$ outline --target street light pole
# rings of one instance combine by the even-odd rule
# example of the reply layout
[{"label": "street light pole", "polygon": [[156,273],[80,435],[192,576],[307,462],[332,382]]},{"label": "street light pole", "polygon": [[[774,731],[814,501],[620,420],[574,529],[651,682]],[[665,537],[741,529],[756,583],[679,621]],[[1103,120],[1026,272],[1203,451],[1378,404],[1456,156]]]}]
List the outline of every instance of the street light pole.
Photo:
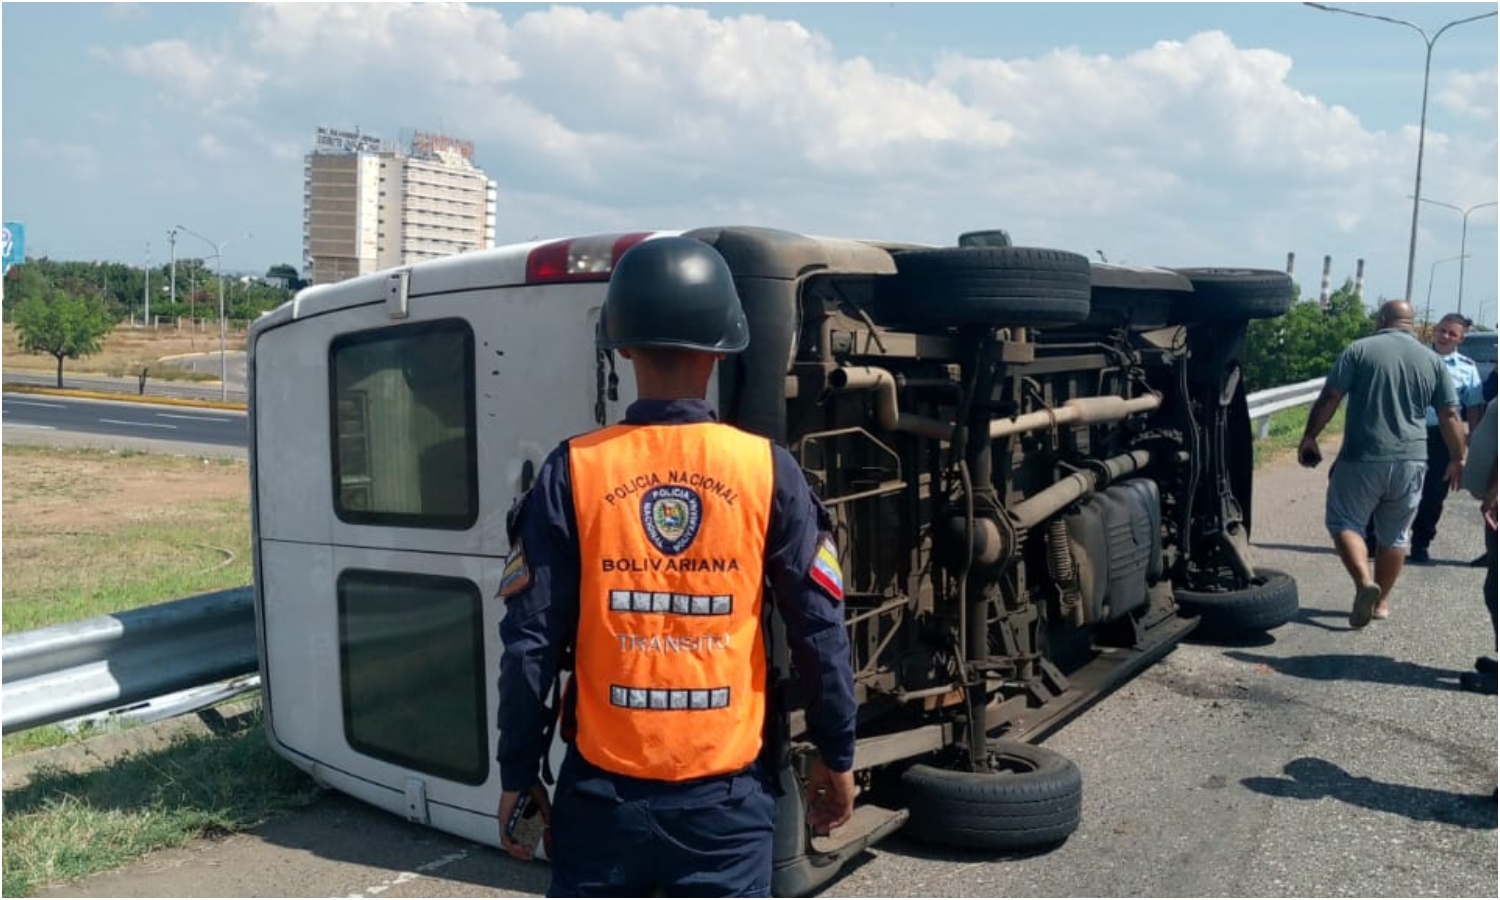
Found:
[{"label": "street light pole", "polygon": [[1465,255],[1460,255],[1451,257],[1440,259],[1433,262],[1430,268],[1429,279],[1429,285],[1427,293],[1426,308],[1424,312],[1424,325],[1431,326],[1431,304],[1433,284],[1436,269],[1438,265],[1447,262],[1456,260],[1460,261],[1461,265]]},{"label": "street light pole", "polygon": [[1497,15],[1497,10],[1449,22],[1430,37],[1424,29],[1409,21],[1381,15],[1377,15],[1319,3],[1308,2],[1303,4],[1322,11],[1335,12],[1402,25],[1417,32],[1423,40],[1426,48],[1417,158],[1414,184],[1412,217],[1405,294],[1405,299],[1410,300],[1413,287],[1415,258],[1421,197],[1421,185],[1425,137],[1425,125],[1433,48],[1439,37],[1452,27]]},{"label": "street light pole", "polygon": [[[176,298],[175,277],[175,251],[176,229],[168,228],[167,233],[169,239],[170,255],[170,277],[169,300],[175,312],[177,302]],[[180,331],[180,311],[176,312],[177,317]]]},{"label": "street light pole", "polygon": [[1493,201],[1477,204],[1464,208],[1445,202],[1421,197],[1421,201],[1453,210],[1461,214],[1462,220],[1459,279],[1457,311],[1461,315],[1463,310],[1464,266],[1462,259],[1466,258],[1466,245],[1467,223],[1470,214],[1476,210],[1496,206],[1498,201]]},{"label": "street light pole", "polygon": [[227,401],[227,368],[226,345],[225,302],[222,253],[229,241],[216,242],[184,226],[176,225],[176,229],[200,239],[214,248],[219,287],[219,348],[221,379],[221,400]]}]

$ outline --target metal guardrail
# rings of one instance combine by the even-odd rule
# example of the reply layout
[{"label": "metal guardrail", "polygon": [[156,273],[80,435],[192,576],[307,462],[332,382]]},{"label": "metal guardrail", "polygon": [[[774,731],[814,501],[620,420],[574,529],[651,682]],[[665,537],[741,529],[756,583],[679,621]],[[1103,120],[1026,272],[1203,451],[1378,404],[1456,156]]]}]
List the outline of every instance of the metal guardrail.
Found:
[{"label": "metal guardrail", "polygon": [[0,686],[0,730],[7,734],[80,716],[159,700],[165,696],[258,672],[258,656],[252,588],[242,587],[11,635],[0,638],[0,665],[4,676]]},{"label": "metal guardrail", "polygon": [[1321,377],[1302,382],[1268,389],[1246,395],[1250,419],[1257,424],[1257,436],[1263,439],[1268,436],[1270,416],[1277,412],[1311,404],[1319,395],[1327,379]]}]

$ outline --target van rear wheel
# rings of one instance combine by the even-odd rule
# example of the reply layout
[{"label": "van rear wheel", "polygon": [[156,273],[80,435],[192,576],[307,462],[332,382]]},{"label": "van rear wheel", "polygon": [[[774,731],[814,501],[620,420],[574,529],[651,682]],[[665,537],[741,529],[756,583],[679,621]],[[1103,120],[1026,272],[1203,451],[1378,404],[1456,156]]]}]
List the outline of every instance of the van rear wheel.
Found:
[{"label": "van rear wheel", "polygon": [[1228,636],[1266,632],[1294,619],[1300,609],[1297,582],[1285,571],[1259,566],[1255,571],[1256,579],[1248,586],[1237,590],[1209,591],[1178,589],[1173,593],[1181,614],[1200,616],[1199,630],[1208,636]]},{"label": "van rear wheel", "polygon": [[914,764],[901,775],[910,817],[903,832],[917,840],[951,847],[1011,851],[1029,850],[1059,845],[1076,830],[1081,820],[1082,776],[1074,762],[1050,750],[1012,740],[994,740],[987,743],[988,771],[974,772],[956,763],[951,767],[940,764]]}]

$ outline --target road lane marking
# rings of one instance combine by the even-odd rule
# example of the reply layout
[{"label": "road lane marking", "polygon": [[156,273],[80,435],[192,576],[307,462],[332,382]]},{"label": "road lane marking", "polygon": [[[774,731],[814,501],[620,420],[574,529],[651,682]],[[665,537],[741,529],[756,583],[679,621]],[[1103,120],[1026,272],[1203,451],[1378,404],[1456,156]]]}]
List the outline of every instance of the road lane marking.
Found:
[{"label": "road lane marking", "polygon": [[61,409],[68,408],[63,404],[59,404],[33,401],[13,400],[6,400],[7,404]]},{"label": "road lane marking", "polygon": [[134,427],[164,428],[176,430],[177,426],[172,424],[135,422],[102,418],[98,422]]},{"label": "road lane marking", "polygon": [[179,414],[156,413],[158,417],[221,423],[233,423],[239,420],[229,418]]},{"label": "road lane marking", "polygon": [[392,888],[418,880],[422,876],[442,869],[453,863],[466,859],[471,854],[465,850],[450,854],[416,867],[414,871],[403,872],[379,884],[370,887],[359,893],[347,895],[352,898],[379,896]]}]

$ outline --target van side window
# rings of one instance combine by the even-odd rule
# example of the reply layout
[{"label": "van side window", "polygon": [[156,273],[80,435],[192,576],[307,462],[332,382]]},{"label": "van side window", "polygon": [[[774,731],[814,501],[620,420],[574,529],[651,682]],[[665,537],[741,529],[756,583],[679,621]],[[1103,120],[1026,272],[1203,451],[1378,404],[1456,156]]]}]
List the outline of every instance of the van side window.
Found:
[{"label": "van side window", "polygon": [[476,584],[464,578],[352,569],[341,572],[337,582],[340,664],[345,739],[353,749],[372,757],[467,784],[483,784],[490,770],[481,594]]},{"label": "van side window", "polygon": [[355,333],[337,338],[330,347],[334,505],[339,518],[348,523],[462,530],[471,527],[477,518],[478,496],[475,414],[474,335],[464,320],[440,320]]}]

